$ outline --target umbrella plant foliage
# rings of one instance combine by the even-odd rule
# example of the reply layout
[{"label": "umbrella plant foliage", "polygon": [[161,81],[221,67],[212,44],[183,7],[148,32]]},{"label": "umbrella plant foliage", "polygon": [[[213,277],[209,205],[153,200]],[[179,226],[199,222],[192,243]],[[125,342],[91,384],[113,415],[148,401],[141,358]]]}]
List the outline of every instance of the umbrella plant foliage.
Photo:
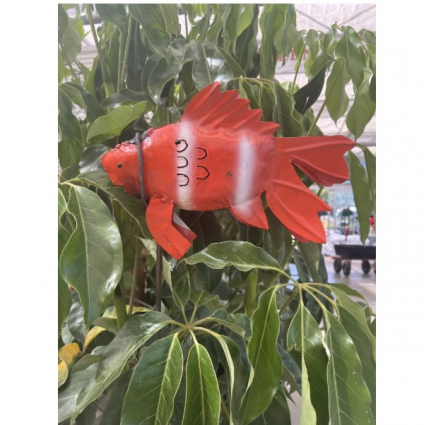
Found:
[{"label": "umbrella plant foliage", "polygon": [[[267,208],[269,231],[248,227],[223,210],[208,212],[180,211],[180,216],[198,236],[184,258],[178,262],[165,254],[157,257],[156,245],[146,226],[143,203],[112,184],[100,164],[100,157],[117,144],[134,137],[135,132],[179,121],[188,102],[200,90],[216,80],[250,100],[251,109],[263,109],[263,120],[280,123],[276,136],[322,135],[318,125],[324,107],[336,124],[344,115],[350,133],[358,140],[375,112],[376,65],[376,40],[373,32],[334,25],[328,33],[297,28],[294,5],[266,4],[263,8],[253,4],[133,4],[65,5],[58,5],[59,84],[58,88],[60,173],[58,195],[59,257],[58,264],[59,424],[145,425],[291,424],[288,402],[299,393],[301,425],[375,424],[375,317],[361,294],[342,284],[329,284],[320,245],[298,243]],[[354,153],[349,153],[350,174],[363,240],[368,236],[370,212],[375,213],[375,156],[358,143],[365,155],[365,168]],[[286,58],[293,51],[297,59],[295,80],[281,85],[274,77],[278,57]],[[98,52],[90,70],[78,58],[85,33],[83,23],[88,23]],[[300,88],[295,82],[302,58],[309,83]],[[325,88],[325,102],[316,116],[311,108]],[[350,108],[345,85],[352,80],[355,100]],[[291,277],[288,265],[295,262],[298,274]],[[72,20],[66,11],[75,6],[77,15]],[[298,172],[308,187],[314,182]],[[179,14],[189,30],[181,30]],[[263,35],[260,47],[257,41],[259,27]],[[160,296],[160,312],[153,307]]]}]

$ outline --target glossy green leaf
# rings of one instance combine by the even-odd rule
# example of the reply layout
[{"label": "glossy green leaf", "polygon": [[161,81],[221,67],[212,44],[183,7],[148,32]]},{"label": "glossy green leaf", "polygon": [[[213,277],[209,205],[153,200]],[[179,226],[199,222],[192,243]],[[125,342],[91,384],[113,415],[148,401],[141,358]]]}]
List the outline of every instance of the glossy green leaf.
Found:
[{"label": "glossy green leaf", "polygon": [[[62,325],[66,319],[69,313],[71,305],[71,296],[69,288],[64,281],[59,270],[58,283],[58,332],[60,336]],[[66,243],[70,235],[66,229],[61,226],[60,222],[61,218],[65,212],[67,208],[67,204],[62,192],[58,188],[58,214],[59,224],[58,222],[59,234],[58,240],[59,244],[58,249],[59,258]]]},{"label": "glossy green leaf", "polygon": [[190,298],[190,277],[186,267],[183,263],[179,263],[177,267],[172,271],[172,288],[174,300],[180,310],[184,310],[186,305]]},{"label": "glossy green leaf", "polygon": [[73,367],[72,369],[72,373],[74,373],[82,371],[86,369],[90,366],[94,364],[99,363],[101,359],[100,355],[92,354],[87,354],[79,360]]},{"label": "glossy green leaf", "polygon": [[65,10],[61,4],[58,4],[58,39],[60,40],[64,35],[68,25],[68,16]]},{"label": "glossy green leaf", "polygon": [[335,52],[337,57],[343,57],[346,62],[346,68],[357,88],[362,82],[364,78],[364,71],[366,63],[365,60],[365,56],[362,43],[360,38],[353,28],[349,26],[345,26],[343,31],[344,33],[337,45]]},{"label": "glossy green leaf", "polygon": [[260,64],[260,74],[261,78],[272,79],[275,73],[276,64],[278,59],[278,53],[276,48],[274,45],[274,40],[277,33],[284,25],[286,17],[288,4],[265,4],[259,19],[259,23],[262,33],[262,38]]},{"label": "glossy green leaf", "polygon": [[76,404],[64,419],[72,416],[71,421],[89,404],[98,398],[109,385],[119,377],[129,357],[142,345],[158,331],[168,324],[169,317],[159,312],[149,312],[142,315],[137,315],[128,320],[114,339],[102,351],[100,355],[101,357],[97,372],[84,386],[78,397]]},{"label": "glossy green leaf", "polygon": [[303,115],[316,101],[319,97],[322,91],[324,85],[325,79],[326,67],[323,67],[313,79],[294,94],[295,106],[296,111]]},{"label": "glossy green leaf", "polygon": [[107,98],[102,102],[102,106],[105,108],[115,109],[118,106],[122,104],[130,105],[135,104],[142,102],[147,102],[151,100],[149,94],[142,92],[138,92],[125,88]]},{"label": "glossy green leaf", "polygon": [[302,380],[301,371],[299,367],[295,361],[288,352],[286,352],[280,344],[276,345],[283,363],[283,372],[284,376],[289,382],[291,386],[291,391],[296,390],[301,394],[302,386]]},{"label": "glossy green leaf", "polygon": [[362,370],[361,363],[353,342],[343,326],[331,314],[327,314],[326,318],[327,326],[327,331],[325,340],[330,352],[330,356],[327,372],[330,418],[332,425],[356,424],[375,424],[370,404],[371,402],[371,396],[362,376]]},{"label": "glossy green leaf", "polygon": [[62,386],[59,392],[58,399],[59,406],[58,417],[58,421],[59,423],[65,420],[71,416],[75,410],[78,396],[95,374],[99,366],[97,363],[90,366],[84,370],[79,372],[73,373],[70,375],[65,385]]},{"label": "glossy green leaf", "polygon": [[82,141],[80,125],[78,120],[72,113],[73,106],[71,100],[65,92],[59,88],[58,93],[59,123],[59,128],[61,139],[59,146],[59,159],[62,170],[73,164],[78,164],[82,154],[83,148],[83,141]]},{"label": "glossy green leaf", "polygon": [[202,43],[198,42],[196,44],[195,54],[193,64],[192,75],[193,81],[197,89],[200,90],[212,83],[218,81],[225,85],[230,79],[234,78],[234,74],[225,59],[216,47],[211,43],[206,41]]},{"label": "glossy green leaf", "polygon": [[114,290],[122,274],[122,243],[118,228],[109,211],[98,195],[83,187],[72,186],[68,208],[69,212],[76,218],[76,229],[69,240],[62,253],[60,261],[61,274],[67,283],[78,291],[84,310],[84,321],[89,326],[106,309],[113,296]]},{"label": "glossy green leaf", "polygon": [[174,106],[166,107],[165,105],[157,106],[156,110],[152,118],[151,123],[152,127],[156,128],[164,126],[170,124],[176,123],[181,119],[181,114],[178,109]]},{"label": "glossy green leaf", "polygon": [[346,119],[346,124],[350,132],[354,135],[356,140],[362,135],[367,125],[371,120],[374,115],[376,108],[376,104],[371,99],[369,95],[370,85],[369,79],[370,75],[369,71],[365,71],[365,77],[364,79],[356,91],[353,104],[348,113]]},{"label": "glossy green leaf", "polygon": [[242,399],[242,405],[239,414],[240,425],[249,424],[267,409],[273,398],[278,388],[283,371],[282,362],[277,347],[277,339],[279,332],[280,324],[278,312],[276,306],[276,291],[279,287],[273,287],[262,293],[259,298],[258,307],[255,311],[252,317],[252,336],[247,348],[247,354],[251,368],[248,387]]},{"label": "glossy green leaf", "polygon": [[71,291],[71,306],[66,322],[69,331],[72,337],[83,343],[85,341],[88,329],[84,323],[84,311],[79,298],[77,291]]},{"label": "glossy green leaf", "polygon": [[[302,370],[302,396],[305,391],[305,385],[309,384],[310,396],[312,407],[316,413],[316,423],[319,425],[328,425],[328,407],[327,384],[326,374],[328,359],[323,346],[322,335],[317,323],[309,311],[301,304],[291,322],[288,330],[287,339],[287,345],[288,349],[294,348],[302,354],[307,369],[307,373]],[[311,407],[307,404],[305,407],[305,418],[313,416]],[[307,375],[308,382],[305,381]]]},{"label": "glossy green leaf", "polygon": [[81,159],[79,163],[79,169],[80,173],[85,173],[90,171],[103,170],[103,168],[100,161],[102,157],[109,149],[105,145],[100,144],[93,146],[86,149],[83,153]]},{"label": "glossy green leaf", "polygon": [[311,392],[308,374],[304,356],[302,356],[302,390],[301,410],[300,425],[316,425],[317,421],[316,413],[311,401]]},{"label": "glossy green leaf", "polygon": [[211,244],[203,250],[184,259],[187,264],[205,263],[208,267],[215,269],[222,269],[227,266],[231,265],[235,266],[238,270],[244,271],[248,271],[254,268],[258,268],[267,270],[282,271],[278,262],[261,248],[255,246],[247,242],[226,241],[224,242]]},{"label": "glossy green leaf", "polygon": [[240,77],[240,76],[244,77],[246,76],[244,71],[239,65],[237,61],[232,57],[230,53],[228,53],[225,49],[218,47],[219,52],[221,53],[230,67],[233,73],[235,78]]},{"label": "glossy green leaf", "polygon": [[118,106],[109,114],[98,118],[92,125],[89,130],[87,137],[87,144],[90,146],[112,138],[121,134],[122,130],[132,122],[153,109],[153,104],[149,102],[144,101],[131,106],[123,105]]},{"label": "glossy green leaf", "polygon": [[353,289],[349,286],[345,284],[339,283],[335,283],[337,284],[330,284],[332,288],[333,287],[334,287],[344,292],[349,295],[361,298],[365,301],[366,301],[363,295],[361,294],[357,291]]},{"label": "glossy green leaf", "polygon": [[190,294],[190,299],[195,305],[199,307],[208,303],[208,302],[216,300],[219,296],[211,294],[210,293],[204,290],[197,290],[192,288]]},{"label": "glossy green leaf", "polygon": [[251,23],[254,16],[253,4],[227,4],[223,17],[223,28],[224,48],[228,51],[232,48],[234,55],[236,51],[236,40],[241,34]]},{"label": "glossy green leaf", "polygon": [[168,49],[168,45],[170,40],[167,32],[165,20],[160,4],[129,4],[128,8],[130,13],[134,19],[141,23],[143,32],[147,38],[150,47],[153,52],[164,58],[169,62],[170,58],[170,54]]},{"label": "glossy green leaf", "polygon": [[364,168],[361,164],[357,156],[351,152],[348,152],[348,156],[350,173],[350,180],[352,187],[354,197],[355,205],[357,209],[358,219],[360,227],[360,235],[362,243],[365,244],[365,241],[368,236],[370,227],[369,218],[372,212],[373,205],[371,193],[366,172]]},{"label": "glossy green leaf", "polygon": [[198,324],[206,322],[213,321],[222,325],[236,333],[245,338],[250,336],[248,333],[246,336],[246,331],[243,327],[243,323],[241,323],[241,317],[236,318],[225,310],[221,309],[218,309],[211,315],[195,323]]},{"label": "glossy green leaf", "polygon": [[161,4],[160,6],[164,21],[165,21],[165,26],[168,33],[174,34],[178,34],[179,32],[178,8],[178,4]]},{"label": "glossy green leaf", "polygon": [[119,203],[124,210],[137,222],[143,235],[148,238],[152,237],[145,221],[145,213],[142,204],[139,200],[125,192],[122,187],[114,186],[107,174],[103,171],[91,171],[80,175],[73,182],[79,182],[86,183],[97,187],[103,191],[115,201]]},{"label": "glossy green leaf", "polygon": [[321,255],[321,245],[316,243],[305,243],[299,242],[298,245],[300,252],[301,252],[313,281],[317,283],[322,283],[323,281],[321,277],[318,272],[319,268],[319,264]]},{"label": "glossy green leaf", "polygon": [[294,109],[294,99],[280,84],[274,83],[273,86],[276,98],[276,106],[274,112],[274,121],[280,124],[281,131],[284,137],[292,137],[303,136],[305,133],[302,116]]},{"label": "glossy green leaf", "polygon": [[61,51],[62,57],[65,63],[68,65],[68,60],[72,64],[81,50],[81,40],[80,36],[76,30],[74,21],[72,19],[68,19],[68,24],[63,37],[61,43],[63,47]]},{"label": "glossy green leaf", "polygon": [[[239,58],[239,65],[249,77],[253,77],[250,74],[253,69],[255,64],[254,60],[257,53],[258,47],[257,39],[258,25],[259,6],[254,4],[253,7],[253,16],[252,21],[248,28],[239,35],[237,39],[236,46],[236,57]],[[253,75],[254,78],[258,75]]]},{"label": "glossy green leaf", "polygon": [[179,38],[169,45],[169,49],[171,56],[171,60],[169,65],[165,59],[161,59],[156,65],[148,80],[148,88],[151,98],[157,105],[161,105],[161,94],[167,82],[177,77],[184,64],[194,59],[195,45],[193,42],[188,43],[185,39]]},{"label": "glossy green leaf", "polygon": [[120,424],[121,418],[122,409],[124,401],[125,396],[132,376],[132,371],[131,371],[124,374],[117,380],[115,385],[110,392],[108,390],[106,405],[103,412],[101,420],[99,425],[115,425]]},{"label": "glossy green leaf", "polygon": [[111,22],[118,28],[121,33],[124,32],[126,23],[126,13],[125,8],[123,4],[96,4],[96,9],[99,15],[103,21]]},{"label": "glossy green leaf", "polygon": [[[178,333],[174,335],[160,340],[153,343],[143,355],[139,363],[135,369],[127,392],[125,398],[122,412],[121,425],[132,425],[143,423],[147,425],[152,425],[167,424],[172,415],[173,410],[174,398],[179,386],[181,380],[183,368],[183,359],[181,347],[178,338]],[[143,409],[139,408],[143,405]]]},{"label": "glossy green leaf", "polygon": [[298,32],[296,28],[296,13],[295,8],[293,4],[288,4],[287,7],[285,16],[284,25],[279,29],[275,35],[274,41],[274,45],[278,53],[282,53],[282,60],[284,66],[286,63],[286,58],[291,52],[295,42],[298,35]]},{"label": "glossy green leaf", "polygon": [[182,425],[218,425],[219,421],[221,400],[217,379],[210,357],[206,349],[201,345],[196,342],[190,350],[187,361],[186,380],[186,401]]},{"label": "glossy green leaf", "polygon": [[346,64],[344,58],[338,58],[334,63],[332,70],[328,78],[327,82],[325,95],[326,99],[326,105],[329,113],[334,122],[337,123],[338,119],[343,116],[347,109],[349,104],[349,100],[345,90],[345,86],[349,81],[349,77],[346,71]]},{"label": "glossy green leaf", "polygon": [[104,115],[104,110],[98,102],[92,95],[92,94],[77,84],[73,83],[66,83],[60,85],[60,89],[65,92],[74,103],[83,108],[86,113],[88,123],[94,122],[100,116]]},{"label": "glossy green leaf", "polygon": [[149,79],[158,63],[162,58],[159,54],[154,54],[149,57],[144,65],[142,74],[141,79],[141,83],[143,91],[143,92],[147,93],[149,92],[148,85]]},{"label": "glossy green leaf", "polygon": [[278,390],[267,410],[251,423],[251,425],[276,425],[291,424],[290,412],[286,398],[284,392],[284,388],[281,384]]},{"label": "glossy green leaf", "polygon": [[363,308],[357,303],[350,298],[344,291],[332,287],[332,292],[336,295],[337,299],[337,303],[344,307],[354,318],[357,324],[367,336],[371,345],[373,355],[375,361],[376,358],[376,339],[370,330],[368,326],[367,319],[364,312]]},{"label": "glossy green leaf", "polygon": [[358,322],[354,314],[353,314],[347,309],[339,305],[340,318],[343,326],[348,334],[352,339],[355,345],[362,367],[362,375],[370,392],[371,398],[371,408],[375,418],[376,412],[376,372],[375,353],[373,345],[370,342],[368,325],[366,329]]},{"label": "glossy green leaf", "polygon": [[364,146],[359,145],[364,153],[366,164],[366,168],[368,180],[369,185],[372,196],[373,206],[374,217],[376,218],[376,156],[371,153],[369,149]]}]

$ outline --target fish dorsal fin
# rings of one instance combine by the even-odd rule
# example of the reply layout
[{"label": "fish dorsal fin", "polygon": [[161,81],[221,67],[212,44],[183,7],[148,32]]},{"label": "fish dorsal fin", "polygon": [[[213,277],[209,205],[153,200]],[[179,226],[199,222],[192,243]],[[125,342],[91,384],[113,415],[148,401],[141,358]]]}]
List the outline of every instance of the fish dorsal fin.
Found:
[{"label": "fish dorsal fin", "polygon": [[221,83],[215,82],[201,90],[189,103],[180,122],[189,122],[193,124],[197,127],[209,128],[213,130],[224,128],[230,131],[234,131],[239,132],[243,131],[254,132],[259,135],[272,136],[279,125],[272,122],[261,122],[262,110],[258,109],[252,110],[249,105],[249,100],[240,98],[236,90],[231,90],[220,93]]}]

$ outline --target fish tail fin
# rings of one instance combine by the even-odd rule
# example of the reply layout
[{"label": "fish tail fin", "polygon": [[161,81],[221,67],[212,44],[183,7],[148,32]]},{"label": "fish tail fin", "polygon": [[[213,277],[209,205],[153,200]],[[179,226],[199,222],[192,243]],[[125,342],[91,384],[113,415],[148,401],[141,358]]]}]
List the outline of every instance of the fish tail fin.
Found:
[{"label": "fish tail fin", "polygon": [[332,210],[329,206],[304,185],[297,174],[293,165],[296,166],[320,185],[330,186],[336,183],[341,183],[349,178],[348,167],[343,155],[355,145],[352,141],[342,136],[319,137],[274,138],[276,158],[273,172],[266,189],[266,197],[269,207],[276,216],[300,242],[311,242],[326,243],[325,232],[317,212]]}]

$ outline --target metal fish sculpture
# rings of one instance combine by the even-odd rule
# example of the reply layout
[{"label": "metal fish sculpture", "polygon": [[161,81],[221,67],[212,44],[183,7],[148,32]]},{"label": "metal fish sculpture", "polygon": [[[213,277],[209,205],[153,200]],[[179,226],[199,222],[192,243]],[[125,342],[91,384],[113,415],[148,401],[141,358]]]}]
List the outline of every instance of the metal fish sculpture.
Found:
[{"label": "metal fish sculpture", "polygon": [[[142,135],[142,152],[145,198],[149,201],[146,212],[146,222],[157,243],[172,257],[179,259],[186,253],[196,236],[174,212],[175,208],[196,211],[204,211],[226,208],[239,220],[248,225],[268,230],[268,225],[260,195],[265,192],[268,206],[275,215],[299,241],[325,243],[326,236],[317,212],[332,209],[303,184],[295,170],[294,165],[320,185],[329,186],[335,183],[342,183],[349,178],[347,163],[342,155],[355,145],[351,140],[342,136],[315,137],[272,137],[279,124],[261,121],[262,110],[249,108],[249,100],[240,98],[235,90],[220,92],[221,83],[213,83],[200,91],[189,103],[182,117],[178,123],[150,129]],[[140,182],[136,145],[125,142],[117,146],[102,157],[101,163],[113,183],[124,187],[125,191],[140,198]]]}]

